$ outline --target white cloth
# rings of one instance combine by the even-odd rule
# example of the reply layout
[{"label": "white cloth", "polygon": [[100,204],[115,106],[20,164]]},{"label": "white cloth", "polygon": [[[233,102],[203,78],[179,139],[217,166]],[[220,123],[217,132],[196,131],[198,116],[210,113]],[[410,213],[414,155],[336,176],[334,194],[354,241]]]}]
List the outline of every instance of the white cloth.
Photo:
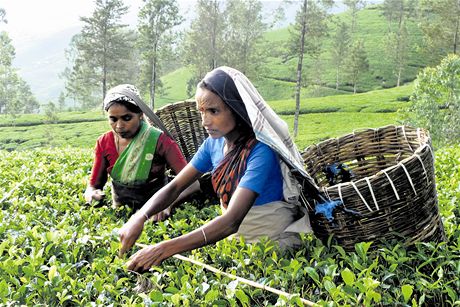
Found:
[{"label": "white cloth", "polygon": [[[302,210],[302,207],[282,201],[277,201],[262,205],[251,207],[241,224],[237,232],[232,236],[242,236],[247,243],[254,243],[258,241],[263,237],[267,237],[271,240],[278,242],[281,248],[294,247],[301,245],[299,233],[312,233],[309,218],[306,210]],[[222,212],[225,213],[226,209],[221,206]],[[305,213],[300,219],[298,216]]]}]

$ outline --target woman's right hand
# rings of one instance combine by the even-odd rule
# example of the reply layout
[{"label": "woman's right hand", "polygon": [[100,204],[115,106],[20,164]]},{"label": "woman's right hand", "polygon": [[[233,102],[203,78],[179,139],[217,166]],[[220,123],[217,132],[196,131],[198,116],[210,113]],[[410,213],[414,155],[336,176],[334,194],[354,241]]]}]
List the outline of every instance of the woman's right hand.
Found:
[{"label": "woman's right hand", "polygon": [[138,239],[144,228],[145,216],[138,211],[136,214],[132,215],[130,219],[125,223],[119,231],[119,236],[121,244],[119,255],[120,257],[133,246],[137,239]]},{"label": "woman's right hand", "polygon": [[171,214],[172,209],[172,205],[162,211],[154,215],[150,218],[153,222],[163,221],[167,219]]},{"label": "woman's right hand", "polygon": [[94,200],[98,201],[102,200],[105,196],[104,192],[103,192],[99,189],[95,189],[94,187],[88,186],[85,191],[84,194],[85,201],[90,204]]}]

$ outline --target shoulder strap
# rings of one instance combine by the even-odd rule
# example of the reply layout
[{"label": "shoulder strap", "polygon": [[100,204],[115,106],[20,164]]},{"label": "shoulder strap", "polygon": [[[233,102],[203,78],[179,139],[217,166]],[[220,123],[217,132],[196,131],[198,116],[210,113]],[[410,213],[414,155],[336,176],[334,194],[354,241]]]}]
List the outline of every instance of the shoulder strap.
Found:
[{"label": "shoulder strap", "polygon": [[171,134],[166,127],[159,117],[136,95],[134,95],[129,91],[123,89],[118,92],[128,97],[134,101],[139,107],[146,116],[165,133],[172,139],[174,140],[174,139]]}]

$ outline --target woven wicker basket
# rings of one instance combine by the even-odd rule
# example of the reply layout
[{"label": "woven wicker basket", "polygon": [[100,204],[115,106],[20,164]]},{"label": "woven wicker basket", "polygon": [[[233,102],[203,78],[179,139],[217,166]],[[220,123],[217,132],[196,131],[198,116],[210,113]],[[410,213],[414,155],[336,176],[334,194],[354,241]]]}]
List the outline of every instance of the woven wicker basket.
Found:
[{"label": "woven wicker basket", "polygon": [[159,109],[155,112],[164,124],[180,147],[187,161],[191,159],[201,144],[206,138],[208,135],[207,133],[201,124],[201,117],[196,109],[196,105],[194,101],[181,101],[166,105]]},{"label": "woven wicker basket", "polygon": [[[376,129],[368,129],[346,135],[336,139],[330,139],[305,149],[302,154],[307,171],[331,200],[342,200],[344,211],[337,207],[333,212],[333,221],[327,220],[323,214],[315,214],[315,208],[309,207],[310,218],[315,235],[321,239],[327,240],[331,234],[336,242],[347,250],[353,250],[356,242],[400,239],[409,244],[416,241],[439,241],[445,238],[443,225],[438,211],[434,172],[433,155],[430,136],[427,131],[405,126],[387,126]],[[354,175],[351,181],[330,184],[324,172],[325,167],[334,163],[345,163]],[[357,215],[349,213],[345,210],[352,210],[361,214]]]}]

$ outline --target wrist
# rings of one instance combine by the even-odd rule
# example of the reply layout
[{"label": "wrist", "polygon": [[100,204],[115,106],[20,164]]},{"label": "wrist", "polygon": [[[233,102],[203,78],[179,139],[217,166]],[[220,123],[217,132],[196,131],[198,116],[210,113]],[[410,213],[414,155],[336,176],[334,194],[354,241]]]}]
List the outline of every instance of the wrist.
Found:
[{"label": "wrist", "polygon": [[150,219],[148,218],[150,218],[146,212],[139,210],[136,215],[137,215],[138,219],[141,219],[143,223],[144,223]]}]

